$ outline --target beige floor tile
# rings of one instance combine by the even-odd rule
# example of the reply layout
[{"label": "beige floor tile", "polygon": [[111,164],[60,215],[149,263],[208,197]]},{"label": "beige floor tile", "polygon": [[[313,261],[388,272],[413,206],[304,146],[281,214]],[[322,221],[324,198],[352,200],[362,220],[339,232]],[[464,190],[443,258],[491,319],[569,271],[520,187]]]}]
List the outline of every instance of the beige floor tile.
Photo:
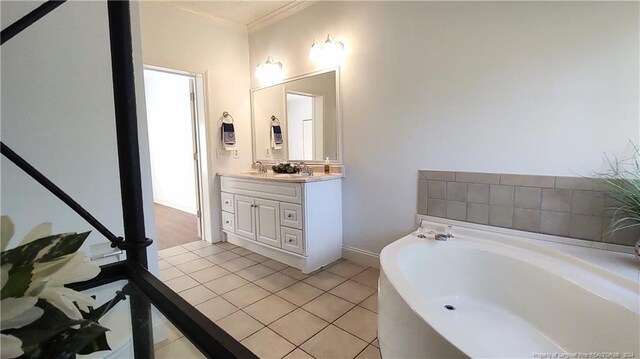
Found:
[{"label": "beige floor tile", "polygon": [[324,294],[304,305],[302,308],[329,322],[334,321],[355,306],[354,304],[328,293],[324,293]]},{"label": "beige floor tile", "polygon": [[254,318],[267,325],[294,310],[296,306],[281,298],[275,295],[271,295],[263,299],[246,307],[243,310]]},{"label": "beige floor tile", "polygon": [[269,291],[273,293],[277,292],[297,282],[297,280],[293,278],[279,272],[277,272],[272,274],[261,279],[255,281],[254,283]]},{"label": "beige floor tile", "polygon": [[171,257],[166,258],[166,261],[171,264],[175,266],[185,263],[193,261],[199,258],[198,256],[190,252],[186,252],[188,253],[179,254]]},{"label": "beige floor tile", "polygon": [[229,271],[234,272],[244,269],[251,266],[255,265],[256,263],[246,258],[242,257],[241,257],[222,263],[218,265]]},{"label": "beige floor tile", "polygon": [[185,336],[161,348],[155,352],[155,358],[162,359],[171,359],[180,358],[184,359],[199,358],[206,358]]},{"label": "beige floor tile", "polygon": [[306,342],[301,347],[303,350],[318,359],[325,359],[353,358],[367,346],[367,343],[356,337],[332,325],[330,325],[324,329]]},{"label": "beige floor tile", "polygon": [[285,264],[275,260],[270,259],[262,263],[264,265],[276,271],[280,271],[285,269],[289,266]]},{"label": "beige floor tile", "polygon": [[187,302],[193,306],[201,303],[213,298],[217,296],[216,294],[204,286],[200,285],[195,287],[185,290],[179,293],[180,296],[184,298]]},{"label": "beige floor tile", "polygon": [[360,303],[372,294],[376,292],[375,289],[351,280],[345,282],[330,290],[329,292],[337,296],[347,300],[355,304]]},{"label": "beige floor tile", "polygon": [[356,358],[357,359],[381,359],[381,356],[380,349],[372,345],[368,345]]},{"label": "beige floor tile", "polygon": [[240,256],[232,252],[228,251],[223,251],[225,252],[222,252],[205,257],[207,260],[215,264],[219,264],[225,262],[235,259],[239,258]]},{"label": "beige floor tile", "polygon": [[241,256],[245,256],[249,254],[253,253],[253,252],[245,248],[241,247],[236,247],[238,248],[231,249],[230,251],[237,254]]},{"label": "beige floor tile", "polygon": [[211,246],[206,247],[194,250],[192,252],[197,255],[204,258],[209,256],[215,254],[221,253],[225,251],[224,249],[216,246],[211,245]]},{"label": "beige floor tile", "polygon": [[351,310],[334,322],[335,325],[367,342],[373,341],[377,336],[377,314],[363,308],[357,306]]},{"label": "beige floor tile", "polygon": [[377,313],[378,297],[378,296],[377,292],[376,292],[361,303],[359,305],[363,307],[376,313]]},{"label": "beige floor tile", "polygon": [[376,347],[378,348],[380,347],[378,338],[376,338],[371,344]]},{"label": "beige floor tile", "polygon": [[182,291],[199,285],[199,283],[187,275],[181,276],[164,282],[167,286],[177,293]]},{"label": "beige floor tile", "polygon": [[219,295],[230,291],[240,287],[249,283],[248,281],[234,274],[229,274],[220,278],[204,283],[205,286],[213,291]]},{"label": "beige floor tile", "polygon": [[299,308],[294,311],[281,318],[268,326],[270,328],[280,335],[294,344],[298,346],[327,326],[329,323],[314,315],[302,309]]},{"label": "beige floor tile", "polygon": [[159,263],[159,268],[160,270],[168,268],[173,267],[172,265],[165,260],[164,259],[160,259],[158,263]]},{"label": "beige floor tile", "polygon": [[243,308],[251,304],[256,302],[261,299],[266,297],[271,294],[267,291],[252,283],[233,290],[222,295],[224,298],[239,308]]},{"label": "beige floor tile", "polygon": [[215,321],[227,316],[237,311],[239,309],[233,305],[225,300],[221,297],[216,297],[214,298],[199,304],[194,307],[201,312],[212,321]]},{"label": "beige floor tile", "polygon": [[203,258],[200,258],[195,260],[175,266],[183,272],[188,274],[199,270],[213,266],[213,263]]},{"label": "beige floor tile", "polygon": [[365,270],[367,268],[346,260],[344,260],[335,264],[324,270],[341,276],[346,278],[350,278]]},{"label": "beige floor tile", "polygon": [[266,261],[270,259],[269,258],[256,253],[254,253],[244,256],[249,259],[255,261],[253,262],[261,263]]},{"label": "beige floor tile", "polygon": [[275,294],[281,297],[296,305],[301,306],[305,304],[315,298],[321,295],[323,292],[320,290],[303,282],[299,282],[278,292]]},{"label": "beige floor tile", "polygon": [[307,283],[322,290],[327,291],[338,285],[347,279],[329,272],[321,271],[303,280]]},{"label": "beige floor tile", "polygon": [[170,268],[161,269],[159,273],[160,280],[165,282],[172,279],[179,277],[184,275],[185,273],[174,267],[168,267]]},{"label": "beige floor tile", "polygon": [[[157,350],[185,336],[168,320],[163,323],[157,327],[154,327],[153,333],[154,339],[154,350],[158,351]],[[164,326],[164,330],[160,329]]]},{"label": "beige floor tile", "polygon": [[371,267],[357,275],[351,279],[357,282],[369,286],[377,290],[378,284],[379,270]]},{"label": "beige floor tile", "polygon": [[242,341],[242,344],[245,346],[260,358],[265,359],[281,359],[295,348],[292,344],[287,341],[268,328],[264,328]]},{"label": "beige floor tile", "polygon": [[216,265],[209,267],[189,274],[191,277],[201,283],[206,283],[224,276],[230,274],[230,272]]},{"label": "beige floor tile", "polygon": [[236,274],[250,281],[254,281],[274,273],[274,271],[267,267],[260,264],[255,265],[236,272]]},{"label": "beige floor tile", "polygon": [[296,349],[283,358],[286,359],[314,359],[312,356],[302,350],[298,348],[296,348]]},{"label": "beige floor tile", "polygon": [[188,250],[180,246],[177,246],[173,247],[158,251],[158,253],[159,257],[164,259],[181,254],[190,252]]},{"label": "beige floor tile", "polygon": [[292,267],[289,267],[279,272],[299,280],[303,280],[309,277],[309,275],[303,273],[303,272],[296,268]]},{"label": "beige floor tile", "polygon": [[186,249],[191,251],[206,247],[209,247],[213,245],[203,240],[198,240],[196,241],[190,242],[182,245],[182,247]]},{"label": "beige floor tile", "polygon": [[264,327],[265,326],[245,313],[241,311],[236,312],[215,322],[215,323],[237,340],[240,341]]},{"label": "beige floor tile", "polygon": [[228,250],[232,249],[237,248],[237,246],[231,243],[225,242],[217,242],[213,244],[215,245],[226,250]]}]

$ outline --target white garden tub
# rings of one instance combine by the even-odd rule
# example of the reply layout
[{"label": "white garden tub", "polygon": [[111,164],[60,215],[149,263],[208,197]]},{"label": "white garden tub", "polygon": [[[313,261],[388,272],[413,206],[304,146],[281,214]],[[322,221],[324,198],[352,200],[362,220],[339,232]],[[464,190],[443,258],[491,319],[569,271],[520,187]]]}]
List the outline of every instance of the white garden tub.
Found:
[{"label": "white garden tub", "polygon": [[[491,227],[461,228],[455,224],[455,237],[446,241],[435,241],[432,234],[425,240],[409,235],[385,247],[380,256],[381,268],[379,287],[379,339],[383,358],[443,358],[448,357],[503,358],[640,358],[640,299],[638,279],[638,264],[632,255],[548,242],[558,238],[509,230],[487,231]],[[427,226],[441,233],[446,223],[427,222]],[[593,263],[614,263],[609,269]]]}]

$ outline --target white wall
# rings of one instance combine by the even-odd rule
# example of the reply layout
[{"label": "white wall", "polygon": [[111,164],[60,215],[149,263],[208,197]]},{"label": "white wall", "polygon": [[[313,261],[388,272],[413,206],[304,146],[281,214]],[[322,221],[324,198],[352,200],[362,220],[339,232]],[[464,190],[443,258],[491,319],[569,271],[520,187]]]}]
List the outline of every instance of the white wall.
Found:
[{"label": "white wall", "polygon": [[[83,206],[116,235],[123,235],[123,228],[117,155],[107,11],[106,2],[67,2],[3,45],[1,54],[2,128],[1,140],[22,156]],[[9,161],[2,157],[1,189],[2,213],[11,216],[16,224],[16,237],[20,238],[37,223],[52,221],[54,232],[93,230],[83,249],[88,255],[89,245],[108,242],[98,232]],[[141,150],[141,166],[143,177],[145,223],[148,237],[155,238],[148,151]],[[144,119],[144,94],[142,84],[142,67],[139,61],[139,31],[137,19],[137,6],[132,5],[134,53],[138,118]],[[2,2],[3,26],[33,10],[18,2]],[[157,271],[157,250],[155,244],[148,250],[151,271]],[[142,120],[139,129],[142,149],[147,143],[147,127]],[[31,3],[34,9],[40,3]]]},{"label": "white wall", "polygon": [[189,213],[196,214],[198,209],[196,193],[196,184],[194,163],[193,122],[190,94],[190,78],[185,76],[150,70],[144,70],[147,117],[147,123],[149,131],[149,144],[151,168],[153,181],[153,192],[154,202],[184,211]]},{"label": "white wall", "polygon": [[[209,161],[208,166],[212,174],[209,186],[212,206],[211,213],[213,232],[213,241],[220,241],[220,201],[217,180],[214,175],[217,171],[230,170],[245,170],[249,168],[252,159],[251,140],[251,125],[249,99],[250,84],[247,33],[245,28],[192,14],[159,2],[140,2],[140,19],[142,31],[142,56],[145,64],[205,74],[205,77]],[[222,148],[218,123],[223,111],[227,111],[234,117],[239,158],[235,159],[228,153],[216,159],[216,148]]]},{"label": "white wall", "polygon": [[[562,175],[587,174],[603,168],[603,153],[623,155],[629,150],[628,138],[637,143],[639,134],[639,4],[635,2],[319,2],[283,20],[250,34],[249,38],[252,67],[269,56],[283,63],[287,78],[318,70],[308,57],[312,40],[322,41],[329,32],[346,43],[347,57],[341,69],[344,157],[347,173],[343,192],[345,245],[375,252],[413,229],[416,210],[417,169],[429,169]],[[252,77],[254,87],[260,84]]]}]

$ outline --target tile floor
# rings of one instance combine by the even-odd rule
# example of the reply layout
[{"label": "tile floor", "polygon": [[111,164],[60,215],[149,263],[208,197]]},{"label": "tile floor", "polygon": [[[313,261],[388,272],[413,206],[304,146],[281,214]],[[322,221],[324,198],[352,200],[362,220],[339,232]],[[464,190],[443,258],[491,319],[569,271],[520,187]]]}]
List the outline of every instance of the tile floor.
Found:
[{"label": "tile floor", "polygon": [[[306,276],[301,271],[229,243],[217,243],[212,245],[201,241],[197,241],[159,251],[160,259],[160,279],[217,324],[261,358],[284,358],[288,359],[309,358],[381,358],[377,336],[377,287],[378,269],[360,266],[345,260]],[[156,357],[178,358],[198,357],[199,353],[175,328],[171,328],[169,338],[156,347]]]}]

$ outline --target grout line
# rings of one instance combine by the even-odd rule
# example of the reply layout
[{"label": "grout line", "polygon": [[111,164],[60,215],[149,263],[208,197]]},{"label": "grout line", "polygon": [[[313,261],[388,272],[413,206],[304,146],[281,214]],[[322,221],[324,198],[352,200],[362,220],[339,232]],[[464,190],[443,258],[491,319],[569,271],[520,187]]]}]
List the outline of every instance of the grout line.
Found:
[{"label": "grout line", "polygon": [[[230,271],[223,267],[220,267],[219,264],[231,261],[227,260],[216,264],[212,262],[212,264],[228,271],[230,273],[223,276],[207,282],[207,283],[221,278],[230,274],[233,274],[247,281],[248,283],[220,294],[207,287],[205,283],[201,283],[196,280],[199,284],[217,295],[213,299],[218,297],[238,309],[231,313],[211,322],[215,323],[236,313],[240,311],[254,320],[261,324],[261,328],[253,332],[241,340],[244,340],[255,334],[265,328],[267,328],[286,341],[295,347],[285,355],[285,356],[298,349],[313,357],[313,356],[305,351],[301,346],[316,336],[325,329],[332,325],[338,329],[353,336],[366,343],[365,347],[354,356],[358,357],[362,352],[377,339],[377,332],[375,338],[369,342],[366,341],[354,334],[336,325],[335,322],[357,307],[359,307],[377,316],[378,314],[360,305],[373,295],[377,293],[377,289],[372,294],[355,304],[330,292],[332,290],[350,280],[362,285],[369,287],[352,279],[372,267],[366,267],[349,277],[345,277],[327,270],[327,269],[336,264],[343,262],[344,260],[338,261],[330,266],[324,267],[308,275],[303,279],[299,279],[280,272],[295,267],[288,266],[280,270],[275,270],[267,266],[266,267],[274,271],[274,272],[254,280],[249,280],[238,275],[237,272],[253,267],[266,261],[256,263],[248,267],[235,271]],[[327,323],[316,333],[298,345],[296,345],[272,329],[270,325],[290,314],[297,309],[299,309],[322,320]],[[274,320],[270,323],[266,325],[250,315],[244,309],[262,300],[267,298],[272,295],[293,305],[295,308]],[[346,312],[329,322],[304,309],[303,306],[323,295],[328,294],[343,300],[352,305]],[[261,298],[249,304],[242,308],[237,307],[237,306],[224,298],[223,295],[249,285],[253,284],[270,293],[265,297]],[[280,296],[277,293],[301,282],[323,292],[321,294],[300,305],[295,304]],[[280,273],[296,280],[289,285],[282,288],[275,292],[272,292],[254,283],[257,281],[272,275],[276,273]],[[332,274],[344,279],[337,284],[326,290],[317,287],[305,281],[305,280],[322,271]],[[236,253],[226,249],[213,255],[227,252]],[[237,258],[245,257],[256,252],[250,252]],[[173,267],[180,271],[177,267],[169,263],[170,267]],[[188,273],[183,274],[193,279]],[[197,256],[206,260],[206,257]],[[201,270],[212,268],[210,266]],[[184,248],[189,252],[194,251]],[[194,249],[195,250],[202,249],[205,247]]]}]

